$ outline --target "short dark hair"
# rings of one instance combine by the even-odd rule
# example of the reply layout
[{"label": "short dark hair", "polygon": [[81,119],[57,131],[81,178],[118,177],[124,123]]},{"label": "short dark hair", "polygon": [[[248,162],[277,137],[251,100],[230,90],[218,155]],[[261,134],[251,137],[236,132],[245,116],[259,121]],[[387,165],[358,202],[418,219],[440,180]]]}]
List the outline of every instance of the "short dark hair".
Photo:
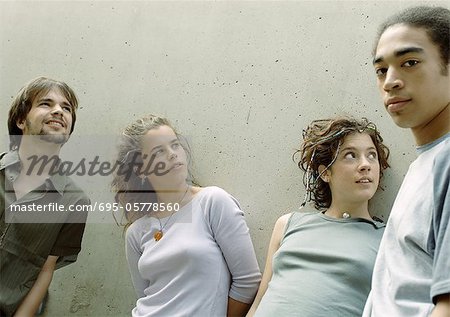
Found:
[{"label": "short dark hair", "polygon": [[27,119],[26,117],[31,109],[33,102],[37,97],[48,92],[53,89],[58,89],[65,97],[69,102],[72,108],[72,124],[70,134],[73,132],[76,120],[76,111],[78,108],[78,100],[74,92],[66,83],[48,78],[44,77],[39,77],[32,80],[22,88],[14,99],[9,110],[8,123],[8,127],[10,139],[10,149],[20,146],[21,138],[23,131],[17,126],[17,122]]},{"label": "short dark hair", "polygon": [[389,148],[383,144],[383,139],[374,124],[365,118],[359,120],[349,117],[337,117],[332,119],[314,120],[303,132],[303,141],[300,149],[293,154],[294,160],[297,154],[300,156],[297,164],[300,169],[304,171],[303,183],[304,183],[307,193],[304,203],[308,200],[313,201],[315,208],[319,210],[327,208],[331,205],[332,199],[331,191],[329,185],[320,177],[319,166],[323,165],[329,168],[333,164],[340,146],[344,141],[345,137],[353,133],[364,133],[369,135],[373,142],[377,151],[380,168],[380,181],[383,175],[383,171],[389,167],[388,159],[389,157]]},{"label": "short dark hair", "polygon": [[443,67],[444,73],[447,73],[447,68],[450,61],[449,51],[450,39],[450,10],[443,7],[418,6],[414,7],[408,8],[401,12],[388,18],[379,28],[373,51],[373,55],[375,55],[377,46],[380,38],[385,31],[390,27],[397,24],[403,24],[414,27],[426,29],[425,30],[430,39],[439,49],[441,60]]}]

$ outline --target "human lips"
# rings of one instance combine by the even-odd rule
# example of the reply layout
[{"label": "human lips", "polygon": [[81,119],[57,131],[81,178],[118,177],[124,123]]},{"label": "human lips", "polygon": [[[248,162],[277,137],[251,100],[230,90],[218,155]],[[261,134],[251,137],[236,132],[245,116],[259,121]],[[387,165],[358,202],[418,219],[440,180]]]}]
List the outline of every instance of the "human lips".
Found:
[{"label": "human lips", "polygon": [[51,119],[45,122],[48,125],[55,127],[65,127],[65,125],[63,121],[55,119]]},{"label": "human lips", "polygon": [[411,99],[403,97],[390,97],[392,98],[388,98],[385,102],[385,105],[390,113],[394,113],[403,110]]},{"label": "human lips", "polygon": [[371,178],[367,177],[363,177],[359,179],[355,182],[357,183],[364,184],[372,183],[373,182]]},{"label": "human lips", "polygon": [[175,163],[175,165],[174,163],[170,169],[171,170],[176,169],[184,165],[183,163]]}]

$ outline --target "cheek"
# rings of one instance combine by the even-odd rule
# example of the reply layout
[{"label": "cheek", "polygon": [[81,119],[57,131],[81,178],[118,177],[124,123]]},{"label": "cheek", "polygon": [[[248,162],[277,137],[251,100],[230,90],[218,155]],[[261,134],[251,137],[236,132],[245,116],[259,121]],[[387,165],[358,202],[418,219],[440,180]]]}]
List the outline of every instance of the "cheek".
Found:
[{"label": "cheek", "polygon": [[150,170],[154,169],[156,165],[160,160],[158,157],[152,156],[148,154],[144,154],[142,158],[143,166],[144,169]]},{"label": "cheek", "polygon": [[72,128],[73,122],[73,116],[70,114],[66,114],[65,117],[66,122],[70,128],[71,126]]},{"label": "cheek", "polygon": [[378,185],[380,178],[380,165],[378,164],[377,163],[374,167],[374,172],[377,183]]},{"label": "cheek", "polygon": [[186,162],[187,162],[188,158],[186,151],[183,149],[181,149],[178,153],[178,157]]},{"label": "cheek", "polygon": [[376,80],[377,86],[380,91],[380,92],[384,92],[383,85],[384,87],[384,80],[376,78],[378,79]]}]

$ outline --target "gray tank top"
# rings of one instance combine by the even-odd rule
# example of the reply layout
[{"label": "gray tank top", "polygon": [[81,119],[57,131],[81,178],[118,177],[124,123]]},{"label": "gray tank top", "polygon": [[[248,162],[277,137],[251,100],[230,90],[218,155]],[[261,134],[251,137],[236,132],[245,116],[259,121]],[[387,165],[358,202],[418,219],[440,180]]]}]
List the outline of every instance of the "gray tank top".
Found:
[{"label": "gray tank top", "polygon": [[359,218],[341,219],[332,218],[316,212],[312,213],[296,212],[290,217],[280,247],[273,257],[273,274],[267,290],[258,307],[255,316],[286,316],[319,317],[341,316],[346,317],[361,316],[365,302],[370,290],[372,272],[378,248],[384,229],[384,224]]}]

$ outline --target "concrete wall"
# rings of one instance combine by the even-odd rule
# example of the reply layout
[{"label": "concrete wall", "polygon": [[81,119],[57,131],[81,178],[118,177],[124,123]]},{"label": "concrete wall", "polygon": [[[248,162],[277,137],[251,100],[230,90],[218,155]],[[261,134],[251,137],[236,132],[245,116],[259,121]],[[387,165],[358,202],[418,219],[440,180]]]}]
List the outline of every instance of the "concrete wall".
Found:
[{"label": "concrete wall", "polygon": [[[298,207],[304,194],[300,172],[291,159],[292,152],[299,146],[302,130],[311,120],[341,114],[367,117],[377,124],[392,152],[392,169],[386,173],[385,190],[373,200],[372,211],[385,219],[409,162],[414,158],[413,140],[408,131],[397,129],[384,110],[376,89],[374,72],[371,65],[371,49],[377,25],[388,15],[418,2],[345,1],[283,2],[103,2],[13,2],[0,2],[0,128],[4,134],[0,148],[7,149],[7,114],[11,100],[23,84],[36,76],[44,75],[65,81],[77,91],[81,103],[74,135],[86,139],[97,136],[113,139],[127,123],[146,113],[157,113],[168,117],[190,139],[195,163],[195,173],[201,184],[221,186],[238,198],[245,212],[262,270],[266,251],[274,221],[281,215]],[[134,305],[135,298],[124,259],[122,229],[114,225],[110,214],[105,214],[102,221],[92,221],[87,227],[82,251],[76,264],[57,271],[50,289],[50,298],[46,316],[126,316]],[[105,180],[103,186],[88,189],[93,201],[112,202]]]}]

